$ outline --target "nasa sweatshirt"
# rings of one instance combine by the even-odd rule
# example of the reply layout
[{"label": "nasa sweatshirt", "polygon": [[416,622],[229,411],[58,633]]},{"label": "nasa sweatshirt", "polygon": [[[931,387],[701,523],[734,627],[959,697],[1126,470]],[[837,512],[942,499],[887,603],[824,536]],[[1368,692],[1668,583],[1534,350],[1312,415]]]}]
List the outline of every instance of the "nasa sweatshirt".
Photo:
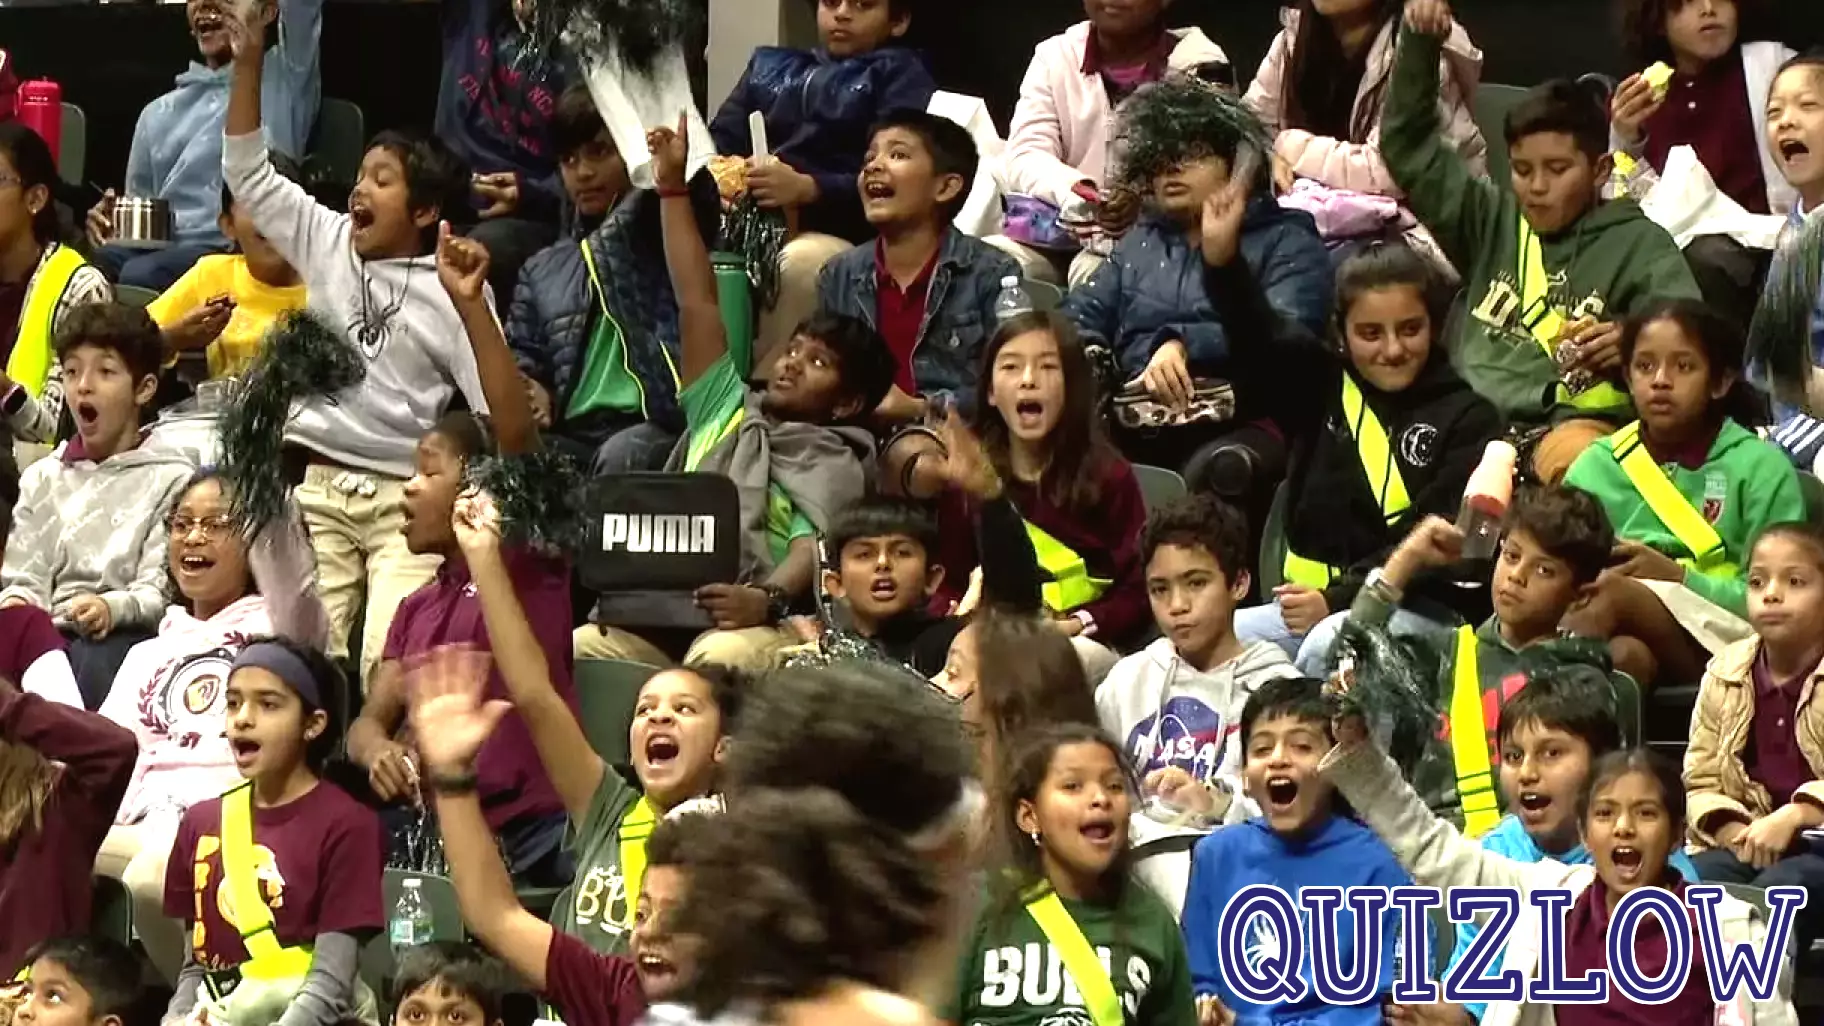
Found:
[{"label": "nasa sweatshirt", "polygon": [[[1320,1023],[1324,1026],[1382,1026],[1382,998],[1393,988],[1399,939],[1398,910],[1389,909],[1381,931],[1380,987],[1365,1002],[1351,1006],[1330,1006],[1308,985],[1303,1000],[1261,1006],[1240,998],[1229,981],[1220,943],[1223,911],[1240,889],[1266,884],[1280,888],[1296,903],[1305,886],[1389,888],[1413,883],[1389,850],[1367,827],[1350,818],[1331,815],[1301,836],[1281,836],[1259,818],[1217,831],[1197,843],[1182,921],[1195,995],[1216,995],[1236,1016],[1237,1026]],[[1245,924],[1239,959],[1259,972],[1276,961],[1288,943],[1263,915]],[[1336,962],[1346,973],[1356,965],[1354,916],[1345,906],[1338,916],[1342,949]],[[1304,955],[1297,971],[1309,985],[1313,980],[1310,920],[1302,911],[1298,921],[1305,936]]]},{"label": "nasa sweatshirt", "polygon": [[[1265,681],[1300,675],[1282,649],[1268,642],[1254,642],[1233,659],[1205,671],[1195,669],[1179,655],[1169,638],[1160,638],[1141,651],[1119,661],[1095,692],[1100,724],[1120,742],[1133,770],[1141,778],[1166,767],[1176,767],[1207,783],[1220,783],[1234,798],[1222,818],[1225,823],[1237,823],[1259,812],[1243,794],[1240,716],[1247,700]],[[1130,823],[1138,875],[1176,912],[1182,907],[1192,845],[1208,831],[1199,828],[1167,826],[1136,810]]]}]

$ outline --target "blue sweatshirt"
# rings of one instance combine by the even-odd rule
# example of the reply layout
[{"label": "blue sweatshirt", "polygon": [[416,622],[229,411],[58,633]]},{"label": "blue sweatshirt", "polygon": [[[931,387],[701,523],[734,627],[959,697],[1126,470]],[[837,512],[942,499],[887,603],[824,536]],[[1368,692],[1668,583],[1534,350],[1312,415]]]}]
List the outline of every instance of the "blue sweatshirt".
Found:
[{"label": "blue sweatshirt", "polygon": [[[1584,865],[1593,862],[1588,850],[1581,844],[1566,852],[1550,857],[1536,845],[1515,816],[1507,815],[1481,839],[1481,847],[1518,862],[1535,863],[1545,861],[1549,858],[1565,865]],[[1455,968],[1481,929],[1478,923],[1457,924],[1455,947],[1448,966]],[[1697,882],[1699,878],[1696,868],[1683,850],[1675,850],[1668,861],[1687,881]],[[1479,1021],[1486,1010],[1486,1004],[1474,1003],[1465,1006],[1471,1015]],[[1499,965],[1501,955],[1497,952],[1494,965]]]},{"label": "blue sweatshirt", "polygon": [[443,60],[434,129],[477,174],[516,173],[520,186],[519,206],[511,216],[557,224],[564,196],[551,130],[558,99],[571,81],[581,80],[567,56],[553,55],[540,64],[528,50],[530,40],[517,23],[507,0],[443,0]]},{"label": "blue sweatshirt", "polygon": [[[1237,1026],[1322,1022],[1323,1026],[1381,1026],[1383,997],[1392,990],[1399,940],[1399,911],[1390,908],[1383,934],[1384,951],[1379,995],[1358,1006],[1330,1007],[1315,994],[1308,932],[1302,973],[1308,992],[1300,1002],[1271,1006],[1255,1005],[1238,997],[1226,979],[1219,956],[1221,915],[1231,898],[1246,886],[1276,885],[1296,901],[1304,886],[1359,887],[1395,887],[1413,882],[1386,846],[1366,826],[1346,817],[1332,816],[1313,834],[1300,840],[1281,837],[1260,818],[1215,831],[1196,845],[1182,920],[1195,995],[1215,995],[1236,1014]],[[1245,958],[1277,945],[1277,938],[1261,917],[1249,929]],[[1337,917],[1344,946],[1339,962],[1345,968],[1354,965],[1353,916],[1346,904]]]},{"label": "blue sweatshirt", "polygon": [[[172,208],[175,242],[227,247],[218,225],[222,187],[222,140],[233,65],[212,69],[194,62],[175,79],[175,88],[144,107],[135,127],[124,185],[127,196],[164,198]],[[266,55],[262,84],[262,109],[268,146],[297,160],[303,160],[318,111],[321,92],[319,48],[324,0],[280,0],[277,44]]]}]

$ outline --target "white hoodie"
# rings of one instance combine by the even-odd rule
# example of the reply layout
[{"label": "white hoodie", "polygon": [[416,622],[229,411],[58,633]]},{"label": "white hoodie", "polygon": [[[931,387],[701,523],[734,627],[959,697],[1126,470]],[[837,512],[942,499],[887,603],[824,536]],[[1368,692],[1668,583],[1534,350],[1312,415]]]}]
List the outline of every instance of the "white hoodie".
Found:
[{"label": "white hoodie", "polygon": [[[1169,639],[1161,637],[1143,650],[1121,660],[1095,692],[1100,724],[1120,741],[1133,769],[1140,778],[1168,766],[1181,768],[1202,782],[1218,782],[1236,797],[1222,816],[1224,824],[1243,821],[1259,812],[1244,795],[1239,720],[1248,698],[1266,681],[1300,675],[1282,649],[1270,642],[1254,642],[1233,659],[1202,673],[1180,657]],[[1181,913],[1190,869],[1190,849],[1207,830],[1165,825],[1136,810],[1130,828],[1138,875],[1172,907],[1175,915]]]}]

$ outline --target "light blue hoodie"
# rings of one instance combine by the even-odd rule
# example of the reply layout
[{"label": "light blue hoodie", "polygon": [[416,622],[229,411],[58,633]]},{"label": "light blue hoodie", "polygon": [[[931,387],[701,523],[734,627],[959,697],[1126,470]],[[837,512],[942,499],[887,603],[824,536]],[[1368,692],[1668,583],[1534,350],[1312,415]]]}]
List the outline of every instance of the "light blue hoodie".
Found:
[{"label": "light blue hoodie", "polygon": [[[125,195],[165,198],[172,207],[175,242],[227,246],[217,222],[221,210],[223,129],[233,65],[212,69],[194,61],[175,79],[175,88],[148,104],[142,111],[135,128],[125,181]],[[267,53],[261,96],[270,147],[301,161],[317,116],[321,90],[319,48],[324,0],[280,0],[277,45]]]}]

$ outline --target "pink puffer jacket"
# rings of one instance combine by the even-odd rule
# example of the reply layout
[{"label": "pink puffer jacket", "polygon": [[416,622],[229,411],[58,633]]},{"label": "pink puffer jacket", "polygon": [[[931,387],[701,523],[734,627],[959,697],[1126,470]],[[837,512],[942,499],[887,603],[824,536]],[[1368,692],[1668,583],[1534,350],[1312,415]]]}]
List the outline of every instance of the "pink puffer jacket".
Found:
[{"label": "pink puffer jacket", "polygon": [[[1298,11],[1287,10],[1282,19],[1283,28],[1273,42],[1245,96],[1245,101],[1276,136],[1275,151],[1298,175],[1337,189],[1397,197],[1402,195],[1379,154],[1381,114],[1392,71],[1400,19],[1396,16],[1383,28],[1372,45],[1352,111],[1350,139],[1318,136],[1304,130],[1284,128],[1286,96],[1285,87],[1298,27]],[[1472,101],[1480,76],[1482,56],[1460,24],[1454,24],[1442,58],[1440,121],[1444,137],[1478,174],[1486,173],[1487,144],[1473,118]]]}]

